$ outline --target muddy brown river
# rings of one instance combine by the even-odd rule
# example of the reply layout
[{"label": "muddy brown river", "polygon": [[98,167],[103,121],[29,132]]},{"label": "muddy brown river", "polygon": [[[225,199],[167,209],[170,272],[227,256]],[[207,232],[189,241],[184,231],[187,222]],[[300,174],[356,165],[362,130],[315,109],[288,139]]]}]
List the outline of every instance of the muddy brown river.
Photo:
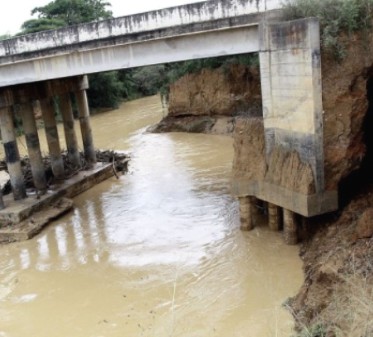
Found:
[{"label": "muddy brown river", "polygon": [[75,199],[75,210],[52,223],[40,234],[30,241],[0,246],[0,337],[236,337],[275,337],[290,336],[293,324],[291,316],[280,306],[286,299],[296,293],[302,282],[301,262],[298,256],[298,248],[284,245],[281,234],[272,232],[263,226],[247,234],[239,230],[238,203],[228,194],[233,153],[232,140],[227,137],[195,134],[144,134],[146,127],[160,120],[162,113],[159,97],[151,97],[123,104],[118,110],[94,116],[92,120],[96,147],[130,151],[133,155],[128,175],[107,180]]}]

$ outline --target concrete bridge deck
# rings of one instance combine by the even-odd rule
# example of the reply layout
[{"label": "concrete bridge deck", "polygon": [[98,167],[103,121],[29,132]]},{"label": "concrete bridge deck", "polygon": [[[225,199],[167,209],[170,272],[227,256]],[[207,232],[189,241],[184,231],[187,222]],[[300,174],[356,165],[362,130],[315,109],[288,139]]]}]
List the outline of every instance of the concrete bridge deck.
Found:
[{"label": "concrete bridge deck", "polygon": [[[38,100],[41,104],[50,153],[52,158],[52,170],[63,177],[63,170],[52,102],[53,97],[59,96],[59,108],[62,114],[66,141],[69,157],[76,167],[80,167],[71,101],[71,94],[75,95],[78,107],[80,124],[86,160],[93,165],[96,161],[86,93],[88,83],[85,74],[170,62],[253,52],[259,52],[263,108],[263,130],[265,145],[264,157],[266,172],[252,173],[250,178],[233,180],[233,192],[240,200],[242,221],[244,229],[251,229],[253,224],[255,197],[269,203],[272,228],[277,228],[282,216],[289,243],[295,243],[298,214],[308,217],[336,210],[338,206],[338,191],[325,191],[324,179],[322,86],[319,21],[313,18],[280,23],[281,13],[279,0],[212,0],[204,2],[54,30],[18,37],[0,42],[0,124],[15,201],[26,197],[13,123],[13,106],[21,104],[21,113],[36,189],[46,190],[46,185],[35,121],[33,115],[33,103]],[[298,187],[297,180],[306,181],[308,186]],[[0,206],[5,207],[1,197]]]},{"label": "concrete bridge deck", "polygon": [[201,58],[255,52],[259,50],[258,24],[263,20],[276,20],[279,16],[280,0],[263,0],[257,5],[255,1],[229,0],[213,0],[112,19],[22,36],[0,42],[0,87],[45,80],[140,66]]}]

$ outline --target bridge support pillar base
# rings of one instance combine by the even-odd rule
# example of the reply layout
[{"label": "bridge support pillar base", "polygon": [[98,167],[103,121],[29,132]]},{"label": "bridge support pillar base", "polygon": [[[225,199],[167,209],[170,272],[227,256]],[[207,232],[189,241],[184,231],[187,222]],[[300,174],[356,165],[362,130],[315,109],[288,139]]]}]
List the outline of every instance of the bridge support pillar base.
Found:
[{"label": "bridge support pillar base", "polygon": [[281,207],[271,203],[268,203],[268,220],[269,228],[274,231],[279,231],[282,227],[282,211]]},{"label": "bridge support pillar base", "polygon": [[87,162],[91,168],[92,168],[97,161],[96,154],[93,141],[92,130],[90,123],[90,115],[88,101],[86,91],[88,87],[88,81],[87,76],[83,76],[80,80],[80,90],[76,91],[75,95],[77,102],[79,114],[79,118],[82,137],[83,144],[84,148],[84,155]]},{"label": "bridge support pillar base", "polygon": [[283,209],[284,232],[284,239],[286,244],[291,245],[295,245],[298,243],[297,222],[297,217],[296,213],[286,209]]},{"label": "bridge support pillar base", "polygon": [[27,148],[30,161],[31,170],[35,188],[43,194],[47,189],[47,185],[44,166],[42,157],[41,152],[39,138],[35,119],[33,106],[30,102],[21,106],[21,115],[23,127],[25,134]]},{"label": "bridge support pillar base", "polygon": [[10,178],[14,200],[18,200],[25,199],[27,196],[22,172],[19,152],[16,139],[12,115],[10,108],[6,107],[0,109],[0,124],[2,139],[6,157],[7,166]]},{"label": "bridge support pillar base", "polygon": [[45,127],[45,132],[48,145],[51,162],[51,167],[55,178],[63,180],[65,175],[64,171],[64,167],[59,140],[58,131],[54,111],[53,103],[52,99],[48,98],[40,101],[41,105],[43,119]]},{"label": "bridge support pillar base", "polygon": [[79,154],[77,139],[74,127],[74,118],[71,103],[70,94],[65,94],[60,96],[60,105],[63,122],[64,129],[69,161],[70,161],[72,165],[76,168],[81,168],[81,164],[80,153]]},{"label": "bridge support pillar base", "polygon": [[241,230],[245,231],[249,231],[253,229],[255,225],[257,215],[256,208],[255,203],[256,205],[256,198],[251,196],[246,196],[244,197],[240,197],[239,200],[240,216]]}]

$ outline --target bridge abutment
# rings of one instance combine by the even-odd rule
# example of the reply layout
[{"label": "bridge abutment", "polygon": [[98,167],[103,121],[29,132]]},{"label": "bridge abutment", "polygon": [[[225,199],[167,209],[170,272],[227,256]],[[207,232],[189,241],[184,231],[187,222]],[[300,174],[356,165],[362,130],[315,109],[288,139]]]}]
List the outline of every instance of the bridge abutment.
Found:
[{"label": "bridge abutment", "polygon": [[261,159],[266,169],[258,173],[254,163],[243,174],[251,178],[242,178],[237,174],[232,186],[233,194],[239,197],[250,196],[268,202],[269,222],[270,229],[277,230],[281,227],[281,209],[283,209],[284,236],[287,243],[292,244],[296,242],[297,214],[310,217],[338,210],[338,191],[325,189],[324,178],[323,118],[320,37],[319,22],[315,17],[293,21],[276,23],[268,23],[263,20],[259,27],[259,52],[263,110],[263,133],[259,136],[263,139],[264,147]]}]

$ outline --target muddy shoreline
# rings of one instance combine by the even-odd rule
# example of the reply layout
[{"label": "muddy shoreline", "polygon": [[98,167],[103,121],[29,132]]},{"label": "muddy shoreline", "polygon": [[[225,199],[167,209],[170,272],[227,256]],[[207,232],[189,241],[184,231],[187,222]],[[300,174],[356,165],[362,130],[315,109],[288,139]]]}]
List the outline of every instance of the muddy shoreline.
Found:
[{"label": "muddy shoreline", "polygon": [[373,336],[373,323],[371,319],[373,313],[373,185],[369,185],[360,193],[341,211],[328,215],[309,220],[304,229],[310,237],[301,244],[300,251],[305,277],[304,283],[297,295],[289,300],[288,307],[296,322],[296,327],[301,336],[362,336],[366,337]]}]

